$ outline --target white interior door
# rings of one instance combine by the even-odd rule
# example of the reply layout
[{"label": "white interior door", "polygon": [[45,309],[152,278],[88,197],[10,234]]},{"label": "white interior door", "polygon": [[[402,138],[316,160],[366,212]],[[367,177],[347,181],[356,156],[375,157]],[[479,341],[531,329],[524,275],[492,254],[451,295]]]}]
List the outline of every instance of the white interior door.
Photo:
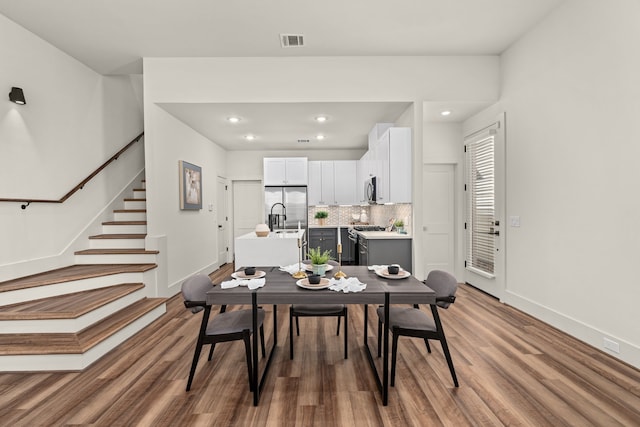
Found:
[{"label": "white interior door", "polygon": [[221,265],[222,264],[229,262],[228,226],[228,210],[227,206],[228,194],[228,186],[226,181],[224,178],[218,177],[217,182],[217,213],[218,235],[217,244],[218,242],[218,259]]},{"label": "white interior door", "polygon": [[[495,122],[464,137],[467,148],[465,163],[466,202],[465,257],[465,281],[489,294],[502,299],[506,288],[505,265],[505,184],[505,128],[504,113]],[[482,205],[476,223],[470,217],[472,203],[470,189],[474,185],[473,180],[480,181],[493,174],[493,200],[492,215],[487,216],[483,212],[490,191],[482,187],[480,196],[481,200],[476,200],[477,204]],[[470,169],[469,162],[469,144],[479,144],[490,139],[493,153],[492,159],[487,157],[488,150],[480,153],[480,168]],[[477,253],[486,253],[488,246],[493,254],[492,258],[485,267],[482,259],[475,259],[470,253],[474,252],[473,233],[474,228],[480,235],[476,239]],[[485,167],[488,161],[493,163],[490,171],[480,170]]]},{"label": "white interior door", "polygon": [[454,226],[456,214],[455,207],[455,166],[450,164],[424,165],[423,172],[422,198],[423,202],[423,237],[424,258],[423,262],[425,278],[431,270],[443,270],[455,275],[455,230]]},{"label": "white interior door", "polygon": [[232,186],[233,212],[232,216],[233,220],[233,238],[255,231],[256,224],[264,223],[263,209],[264,197],[264,191],[261,181],[234,181]]}]

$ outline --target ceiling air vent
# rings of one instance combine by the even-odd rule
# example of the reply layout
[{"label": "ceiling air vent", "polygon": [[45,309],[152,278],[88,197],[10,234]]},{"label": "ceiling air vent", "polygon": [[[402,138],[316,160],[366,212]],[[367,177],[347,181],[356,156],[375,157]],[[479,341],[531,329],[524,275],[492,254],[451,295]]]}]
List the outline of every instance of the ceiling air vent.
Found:
[{"label": "ceiling air vent", "polygon": [[298,139],[297,142],[300,143],[308,143],[311,141],[308,139]]},{"label": "ceiling air vent", "polygon": [[304,46],[304,36],[301,34],[295,35],[297,34],[280,34],[281,40],[281,47],[284,48],[296,47],[300,47]]}]

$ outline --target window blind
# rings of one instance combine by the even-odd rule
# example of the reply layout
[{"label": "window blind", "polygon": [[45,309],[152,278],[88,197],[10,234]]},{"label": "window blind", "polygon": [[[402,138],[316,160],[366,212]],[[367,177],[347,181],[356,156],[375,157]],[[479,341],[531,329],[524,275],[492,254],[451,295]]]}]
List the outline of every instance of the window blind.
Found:
[{"label": "window blind", "polygon": [[495,245],[494,241],[495,207],[495,172],[494,168],[495,158],[495,131],[490,131],[469,140],[465,143],[466,159],[466,177],[467,209],[466,228],[467,238],[466,267],[492,276],[494,272],[494,259]]}]

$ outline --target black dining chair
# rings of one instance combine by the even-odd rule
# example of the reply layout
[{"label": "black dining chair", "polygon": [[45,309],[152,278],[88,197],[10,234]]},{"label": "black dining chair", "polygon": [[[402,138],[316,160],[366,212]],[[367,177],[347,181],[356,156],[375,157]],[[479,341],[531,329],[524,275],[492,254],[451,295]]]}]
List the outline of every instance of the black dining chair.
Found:
[{"label": "black dining chair", "polygon": [[[458,381],[442,325],[438,313],[438,307],[446,309],[454,302],[458,284],[454,276],[446,272],[438,270],[432,270],[424,283],[436,293],[436,303],[430,305],[432,317],[421,311],[417,304],[412,307],[389,307],[389,314],[390,318],[389,329],[393,336],[392,347],[391,386],[394,386],[397,355],[397,343],[400,336],[423,338],[428,352],[432,353],[428,340],[436,340],[440,341],[454,384],[458,388]],[[384,320],[384,306],[377,309],[378,321],[378,356],[381,356],[381,347],[382,327]]]},{"label": "black dining chair", "polygon": [[[341,320],[344,316],[344,358],[348,359],[348,348],[347,344],[348,338],[348,310],[346,305],[342,304],[294,304],[290,306],[289,315],[290,354],[290,359],[294,359],[293,328],[293,320],[295,317],[296,328],[296,332],[299,337],[300,333],[299,322],[299,317],[338,317],[336,336],[339,336]],[[339,265],[336,261],[331,260],[327,263],[335,267]]]},{"label": "black dining chair", "polygon": [[[197,274],[188,278],[182,283],[181,290],[185,306],[195,313],[203,311],[203,315],[187,385],[186,391],[190,390],[192,382],[203,345],[211,344],[208,360],[211,361],[216,343],[238,340],[244,341],[249,380],[250,391],[253,391],[255,386],[252,381],[252,365],[250,337],[253,332],[252,311],[247,309],[243,310],[226,311],[226,306],[222,305],[219,313],[210,318],[211,306],[206,303],[206,292],[212,288],[213,284],[208,276],[201,274]],[[265,348],[263,323],[265,315],[264,310],[258,309],[258,321],[261,344],[262,356],[265,357]]]}]

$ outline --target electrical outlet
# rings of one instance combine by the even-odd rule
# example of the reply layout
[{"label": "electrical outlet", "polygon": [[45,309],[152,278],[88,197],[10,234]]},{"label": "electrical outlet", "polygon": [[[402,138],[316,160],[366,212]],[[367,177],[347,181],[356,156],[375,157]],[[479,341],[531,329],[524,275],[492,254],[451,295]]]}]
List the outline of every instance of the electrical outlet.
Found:
[{"label": "electrical outlet", "polygon": [[513,227],[520,227],[520,216],[510,216],[510,226]]},{"label": "electrical outlet", "polygon": [[619,352],[619,343],[616,342],[605,337],[604,340],[604,348],[605,348],[613,352],[618,354]]}]

